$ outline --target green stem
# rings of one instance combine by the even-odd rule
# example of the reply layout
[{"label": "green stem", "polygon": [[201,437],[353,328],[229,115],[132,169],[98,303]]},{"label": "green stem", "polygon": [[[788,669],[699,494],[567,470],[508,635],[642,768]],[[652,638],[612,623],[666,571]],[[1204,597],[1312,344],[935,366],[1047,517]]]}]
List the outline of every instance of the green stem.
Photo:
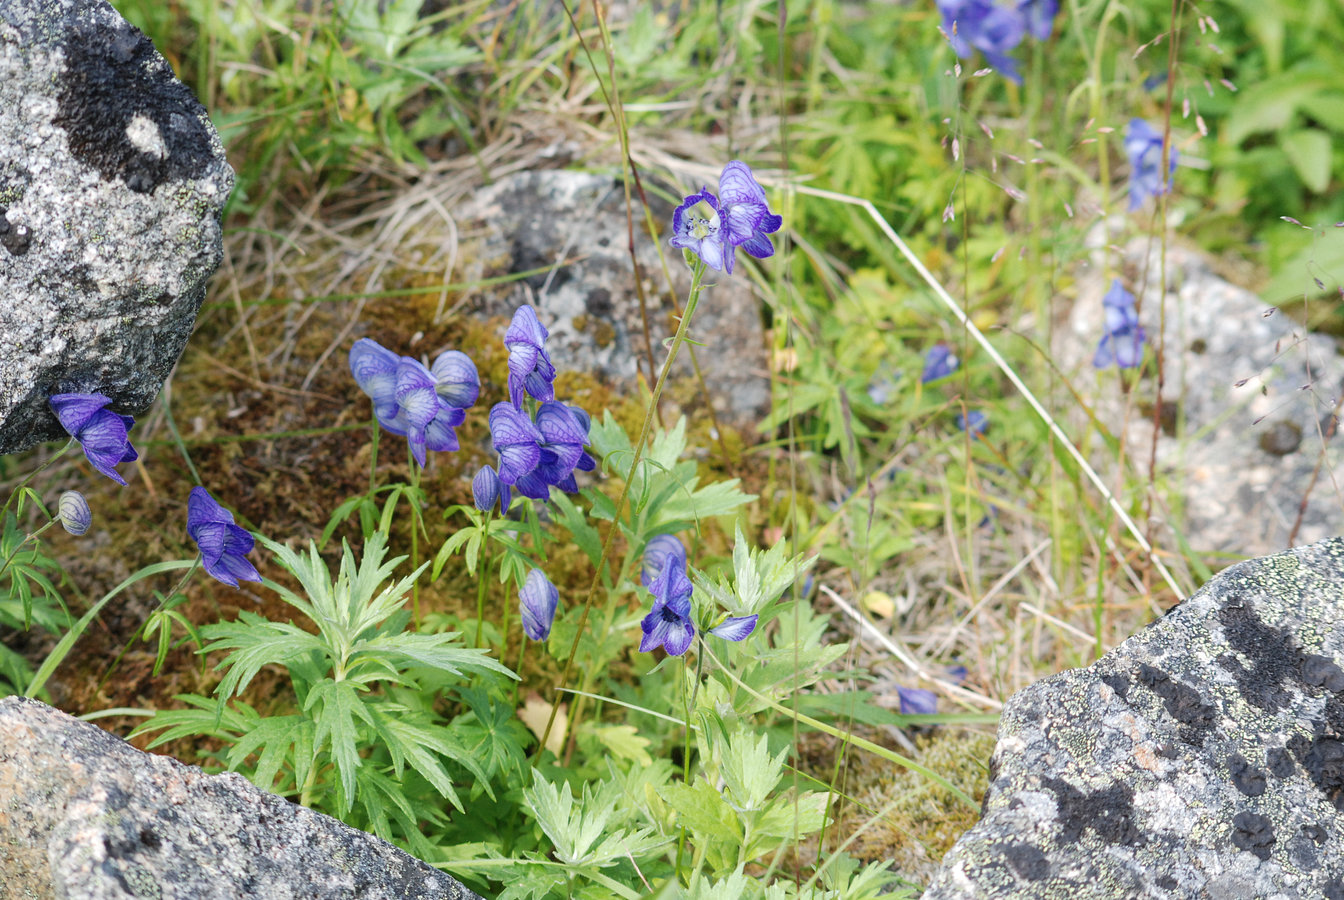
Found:
[{"label": "green stem", "polygon": [[516,665],[514,671],[519,677],[515,681],[513,687],[514,694],[512,704],[516,710],[518,703],[518,698],[522,677],[522,670],[525,659],[526,651],[529,641],[525,633],[521,642]]},{"label": "green stem", "polygon": [[[585,601],[569,654],[560,678],[556,685],[557,691],[566,684],[603,571],[609,557],[629,493],[635,472],[649,438],[662,390],[681,346],[685,341],[688,325],[698,303],[706,267],[705,263],[697,257],[693,269],[693,279],[685,310],[658,378],[654,385],[650,401],[634,451],[633,459],[612,517]],[[540,745],[543,749],[554,724],[558,704],[554,702]]]},{"label": "green stem", "polygon": [[[419,496],[420,470],[407,443],[409,468],[411,479],[411,485],[410,500],[412,508],[412,532],[411,536],[412,550],[412,571],[419,568],[418,549],[418,540],[421,521]],[[421,625],[421,618],[419,600],[419,578],[412,584],[413,618],[415,629],[419,632]]]},{"label": "green stem", "polygon": [[34,532],[26,536],[15,549],[13,554],[8,557],[0,569],[0,577],[4,574],[22,549],[27,544],[35,541],[42,534],[56,524],[60,520],[54,517]]},{"label": "green stem", "polygon": [[72,436],[65,445],[19,483],[10,494],[0,512],[0,522],[3,522],[15,498],[32,479],[50,466],[76,444],[77,440]]},{"label": "green stem", "polygon": [[[477,626],[474,645],[478,650],[482,645],[482,630],[486,590],[486,576],[489,569],[490,549],[489,527],[491,523],[493,508],[486,513],[485,522],[483,526],[483,549],[478,571]],[[501,649],[507,645],[507,631],[501,636]]]},{"label": "green stem", "polygon": [[163,572],[195,567],[199,562],[199,555],[196,559],[161,562],[149,565],[134,573],[109,592],[84,614],[50,652],[24,692],[24,697],[33,698],[64,659],[87,627],[107,603],[128,587],[143,579]]},{"label": "green stem", "polygon": [[[137,638],[144,639],[145,633],[144,629],[153,615],[163,609],[174,596],[180,593],[194,573],[196,565],[192,566],[178,583],[150,613],[145,622],[122,648],[107,669],[97,685],[100,690]],[[201,558],[199,555],[194,563],[199,564]]]},{"label": "green stem", "polygon": [[369,487],[369,494],[370,498],[374,497],[377,485],[376,478],[378,449],[379,445],[380,426],[376,414],[372,421],[371,455]]}]

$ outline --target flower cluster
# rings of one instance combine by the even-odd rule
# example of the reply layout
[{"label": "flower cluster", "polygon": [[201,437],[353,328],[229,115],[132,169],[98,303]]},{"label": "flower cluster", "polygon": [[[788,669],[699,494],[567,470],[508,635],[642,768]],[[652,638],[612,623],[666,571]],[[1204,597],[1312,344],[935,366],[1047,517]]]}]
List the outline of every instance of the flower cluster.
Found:
[{"label": "flower cluster", "polygon": [[1163,134],[1150,126],[1143,119],[1135,118],[1128,123],[1124,139],[1124,150],[1132,168],[1129,186],[1129,210],[1137,209],[1146,199],[1168,192],[1170,185],[1170,175],[1174,172],[1178,162],[1178,153],[1174,147],[1170,149],[1168,169],[1165,178],[1162,172],[1162,162]]},{"label": "flower cluster", "polygon": [[779,231],[783,218],[770,212],[763,189],[746,163],[734,160],[727,163],[721,173],[717,198],[707,187],[686,197],[674,211],[671,245],[695,254],[710,268],[733,273],[736,249],[740,247],[755,258],[766,258],[774,254],[773,244],[767,235]]},{"label": "flower cluster", "polygon": [[1145,332],[1139,323],[1134,296],[1123,288],[1119,280],[1115,279],[1103,300],[1105,315],[1104,332],[1092,363],[1095,368],[1106,368],[1114,363],[1121,368],[1135,368],[1142,360]]},{"label": "flower cluster", "polygon": [[[661,645],[669,655],[680,656],[688,650],[695,634],[691,602],[694,589],[687,574],[687,560],[685,548],[675,536],[659,535],[649,540],[644,553],[641,581],[654,598],[652,609],[640,623],[643,634],[639,650],[648,653]],[[708,634],[730,641],[741,641],[754,631],[759,616],[753,614],[745,616],[720,615],[714,625],[707,629]]]},{"label": "flower cluster", "polygon": [[[473,494],[476,507],[484,512],[500,501],[501,511],[508,511],[512,489],[533,500],[548,500],[551,486],[570,493],[578,491],[574,471],[592,471],[597,463],[585,450],[592,421],[584,410],[553,399],[556,370],[544,345],[549,332],[541,325],[532,306],[524,305],[517,310],[504,339],[509,352],[509,381],[510,401],[497,403],[489,413],[489,426],[493,447],[499,455],[498,469],[485,465],[473,479]],[[540,402],[531,415],[524,406],[526,396]]]},{"label": "flower cluster", "polygon": [[136,460],[138,455],[128,438],[128,432],[134,424],[133,418],[115,413],[105,408],[112,400],[101,393],[88,394],[68,393],[49,397],[49,404],[64,429],[80,443],[88,461],[100,473],[124,486],[126,482],[114,468],[118,463]]},{"label": "flower cluster", "polygon": [[1053,21],[1058,9],[1058,0],[1019,0],[1005,3],[992,0],[937,0],[943,28],[955,53],[961,58],[970,58],[975,50],[980,50],[990,65],[1018,84],[1022,82],[1017,60],[1008,55],[1029,34],[1040,42],[1048,39],[1053,29]]},{"label": "flower cluster", "polygon": [[349,362],[351,372],[360,388],[372,399],[376,418],[383,429],[407,439],[416,462],[423,467],[426,461],[426,451],[456,451],[459,445],[454,429],[465,420],[464,409],[473,405],[479,393],[479,377],[472,359],[459,351],[448,351],[440,355],[430,369],[411,357],[399,357],[370,338],[356,340],[350,351]]}]

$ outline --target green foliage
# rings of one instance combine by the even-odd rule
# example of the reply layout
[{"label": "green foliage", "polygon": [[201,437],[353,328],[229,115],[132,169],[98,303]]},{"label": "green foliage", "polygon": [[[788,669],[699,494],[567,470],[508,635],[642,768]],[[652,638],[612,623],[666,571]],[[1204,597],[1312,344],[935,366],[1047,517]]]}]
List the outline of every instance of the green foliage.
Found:
[{"label": "green foliage", "polygon": [[[406,631],[409,615],[402,607],[411,586],[427,565],[394,583],[387,583],[404,556],[385,561],[385,535],[378,533],[366,543],[361,561],[345,544],[335,578],[312,543],[304,554],[262,537],[261,542],[300,585],[302,593],[274,583],[267,584],[318,629],[314,634],[290,622],[274,622],[244,611],[237,621],[203,627],[206,653],[225,652],[218,668],[225,673],[213,699],[187,695],[180,698],[190,709],[160,712],[136,733],[159,732],[154,745],[192,735],[210,736],[226,744],[221,759],[227,768],[245,772],[259,786],[298,796],[301,802],[359,822],[385,837],[420,841],[418,821],[442,819],[439,808],[412,784],[423,784],[460,811],[463,807],[454,783],[463,773],[482,783],[489,777],[473,750],[433,709],[413,701],[425,683],[514,676],[482,650],[460,647],[457,633],[423,634]],[[265,716],[237,698],[265,667],[279,665],[287,671],[294,696],[287,714]]]},{"label": "green foliage", "polygon": [[[69,627],[72,621],[57,586],[63,576],[56,561],[44,554],[38,541],[20,525],[16,514],[5,511],[0,532],[0,628],[28,631],[35,625],[53,634]],[[26,659],[5,645],[0,643],[0,695],[22,692],[34,674]],[[28,491],[32,500],[40,506],[35,494]],[[20,499],[18,512],[22,511],[23,503]]]}]

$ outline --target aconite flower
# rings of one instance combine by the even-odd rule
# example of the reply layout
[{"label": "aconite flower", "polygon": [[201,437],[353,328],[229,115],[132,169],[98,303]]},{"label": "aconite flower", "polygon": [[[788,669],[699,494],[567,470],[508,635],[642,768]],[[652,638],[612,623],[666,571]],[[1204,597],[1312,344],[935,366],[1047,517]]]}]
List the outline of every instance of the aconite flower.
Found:
[{"label": "aconite flower", "polygon": [[253,535],[235,524],[233,515],[218,504],[205,488],[197,486],[192,489],[189,496],[187,532],[199,547],[206,572],[220,582],[238,588],[238,580],[261,581],[259,573],[246,557],[256,544]]},{"label": "aconite flower", "polygon": [[508,366],[509,370],[508,385],[511,403],[521,410],[524,393],[540,401],[553,400],[556,371],[544,344],[550,333],[540,322],[532,306],[525,304],[517,309],[503,340],[509,352]]},{"label": "aconite flower", "polygon": [[764,190],[747,164],[736,160],[727,163],[721,173],[717,197],[706,188],[685,197],[673,213],[672,246],[692,252],[711,268],[731,274],[734,268],[736,248],[740,247],[756,258],[765,258],[774,254],[773,244],[767,235],[778,231],[782,225],[782,217],[769,211]]},{"label": "aconite flower", "polygon": [[79,491],[65,491],[59,496],[57,508],[57,517],[66,531],[74,536],[81,536],[87,532],[91,524],[91,511],[85,498]]},{"label": "aconite flower", "polygon": [[1134,368],[1142,361],[1145,333],[1139,322],[1134,296],[1125,290],[1118,279],[1114,279],[1111,287],[1103,299],[1105,315],[1104,331],[1093,360],[1093,366],[1099,369],[1108,367],[1114,363],[1121,368]]},{"label": "aconite flower", "polygon": [[1178,154],[1174,147],[1169,150],[1168,169],[1165,178],[1162,172],[1162,157],[1163,135],[1141,119],[1134,117],[1127,126],[1124,139],[1124,149],[1131,166],[1131,174],[1129,184],[1129,210],[1137,209],[1147,199],[1168,192],[1170,184],[1170,174],[1174,172],[1178,161]]},{"label": "aconite flower", "polygon": [[639,648],[640,652],[649,652],[661,645],[669,655],[679,656],[689,650],[695,631],[691,618],[691,599],[693,587],[686,573],[683,561],[669,553],[667,560],[649,586],[654,602],[651,612],[641,621],[643,637]]},{"label": "aconite flower", "polygon": [[137,459],[138,455],[128,438],[128,432],[134,424],[134,418],[115,413],[105,408],[112,401],[104,394],[66,393],[49,397],[49,404],[65,430],[80,443],[86,457],[95,470],[122,485],[127,483],[114,469],[117,464]]}]

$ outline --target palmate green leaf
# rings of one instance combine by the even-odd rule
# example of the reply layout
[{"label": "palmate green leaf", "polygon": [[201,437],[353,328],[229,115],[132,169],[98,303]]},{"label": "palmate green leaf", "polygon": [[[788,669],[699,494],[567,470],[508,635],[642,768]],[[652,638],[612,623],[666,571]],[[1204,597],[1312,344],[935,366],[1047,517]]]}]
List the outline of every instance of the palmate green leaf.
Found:
[{"label": "palmate green leaf", "polygon": [[488,777],[483,768],[452,731],[433,722],[428,715],[391,704],[369,704],[366,708],[370,718],[376,744],[391,756],[394,773],[399,777],[408,763],[460,812],[464,810],[443,760],[450,759],[467,769],[478,782],[484,783],[489,793]]},{"label": "palmate green leaf", "polygon": [[713,841],[739,845],[743,836],[740,820],[732,808],[709,782],[701,778],[691,785],[680,782],[669,783],[658,788],[658,794],[676,813],[676,823],[689,829],[698,843],[704,844]]},{"label": "palmate green leaf", "polygon": [[360,764],[357,743],[359,735],[356,718],[372,725],[372,717],[360,698],[356,686],[347,682],[336,682],[323,680],[314,684],[305,699],[304,710],[315,722],[313,745],[315,753],[328,748],[338,776],[337,807],[343,816],[350,811],[355,793],[356,774]]},{"label": "palmate green leaf", "polygon": [[478,674],[492,673],[518,681],[518,676],[489,656],[487,650],[458,646],[461,635],[455,631],[435,634],[420,634],[410,633],[382,634],[356,642],[352,648],[351,656],[372,657],[392,663],[428,667],[459,678],[465,673]]},{"label": "palmate green leaf", "polygon": [[184,738],[208,737],[230,744],[255,727],[261,718],[249,704],[239,701],[230,704],[221,698],[209,698],[193,694],[182,694],[173,698],[188,705],[189,709],[156,711],[153,717],[137,726],[131,733],[131,737],[160,732],[148,745],[146,749],[152,749],[165,743]]},{"label": "palmate green leaf", "polygon": [[589,860],[589,853],[602,834],[612,811],[610,806],[592,804],[588,786],[585,785],[582,801],[576,806],[568,786],[564,784],[551,784],[540,772],[533,770],[533,786],[523,791],[527,805],[555,849],[556,858],[569,865],[585,865]]},{"label": "palmate green leaf", "polygon": [[758,738],[741,730],[727,736],[726,745],[721,752],[722,763],[720,771],[732,798],[732,804],[739,812],[762,809],[780,780],[784,761],[790,750],[786,745],[773,757],[769,752],[767,734],[761,733]]},{"label": "palmate green leaf", "polygon": [[290,623],[274,623],[252,612],[242,611],[237,622],[211,624],[202,629],[202,636],[211,642],[203,650],[207,653],[223,650],[233,651],[217,667],[227,672],[215,691],[223,699],[241,694],[259,671],[267,665],[278,664],[288,666],[298,659],[312,655],[330,657],[330,649],[322,640]]},{"label": "palmate green leaf", "polygon": [[478,762],[487,775],[492,778],[506,772],[522,774],[526,763],[526,754],[523,748],[531,739],[526,727],[518,718],[512,705],[493,693],[480,688],[463,688],[456,691],[472,710],[459,716],[449,726],[453,735],[460,741],[465,753]]},{"label": "palmate green leaf", "polygon": [[225,763],[230,770],[238,771],[250,755],[257,753],[258,758],[248,777],[260,789],[276,792],[276,777],[287,761],[292,767],[295,788],[303,785],[313,762],[314,724],[308,717],[300,715],[262,717],[252,728],[240,735],[225,757]]}]

